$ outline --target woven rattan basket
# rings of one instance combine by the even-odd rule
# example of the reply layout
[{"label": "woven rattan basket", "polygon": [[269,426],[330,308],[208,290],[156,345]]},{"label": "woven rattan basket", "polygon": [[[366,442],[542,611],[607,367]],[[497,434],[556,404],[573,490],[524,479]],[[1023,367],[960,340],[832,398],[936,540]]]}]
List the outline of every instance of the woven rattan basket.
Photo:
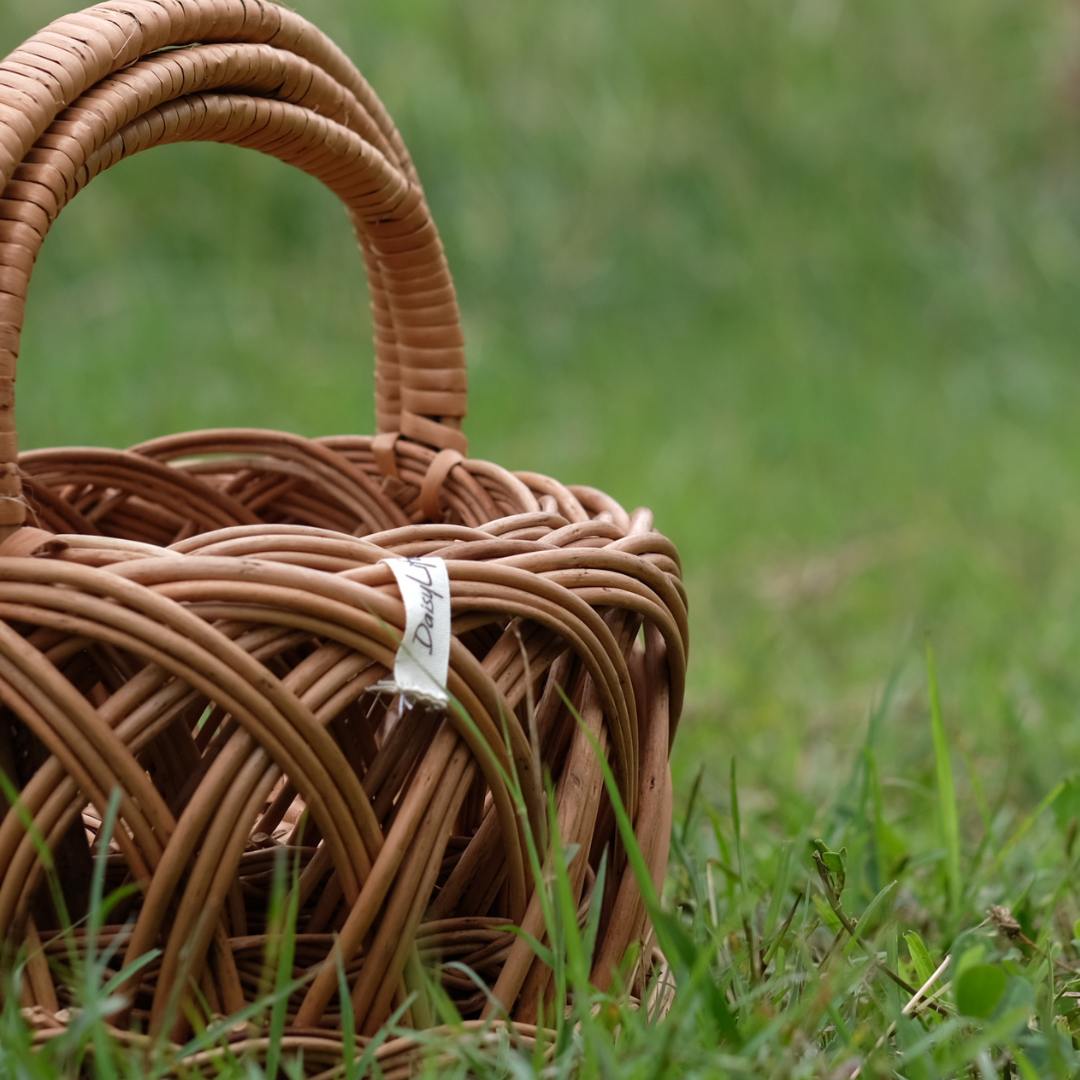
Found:
[{"label": "woven rattan basket", "polygon": [[[441,245],[407,152],[379,101],[343,53],[297,14],[262,0],[114,0],[55,22],[0,63],[0,768],[20,798],[0,819],[0,935],[25,961],[24,1004],[46,1032],[62,1028],[71,1002],[56,968],[80,942],[93,866],[104,859],[108,888],[132,887],[100,934],[116,968],[157,949],[160,955],[122,988],[130,1004],[117,1025],[176,1039],[206,1015],[231,1015],[264,994],[269,896],[281,850],[295,874],[297,990],[288,1001],[287,1037],[315,1063],[341,1061],[339,975],[344,973],[359,1034],[370,1035],[415,991],[405,1024],[431,1023],[422,988],[433,970],[466,1018],[509,1017],[523,1038],[553,1002],[550,973],[518,926],[543,939],[542,911],[527,857],[527,830],[546,851],[548,775],[581,912],[599,911],[594,981],[607,986],[629,954],[640,978],[650,936],[640,892],[620,846],[595,747],[606,753],[654,880],[665,874],[671,814],[668,751],[683,692],[687,629],[678,555],[643,510],[629,514],[605,494],[465,457],[465,366],[457,303]],[[25,298],[34,261],[54,219],[89,180],[125,158],[158,145],[204,139],[263,151],[318,178],[341,198],[361,244],[373,308],[378,436],[308,439],[264,430],[217,430],[170,436],[127,450],[61,449],[17,453],[12,393]],[[406,614],[387,556],[443,557],[451,583],[453,631],[447,687],[458,706],[440,710],[372,690],[391,673]],[[488,997],[451,960],[469,966],[491,989]],[[64,905],[49,887],[48,846]],[[99,837],[112,800],[116,828]],[[258,1050],[257,1031],[235,1036]]]}]

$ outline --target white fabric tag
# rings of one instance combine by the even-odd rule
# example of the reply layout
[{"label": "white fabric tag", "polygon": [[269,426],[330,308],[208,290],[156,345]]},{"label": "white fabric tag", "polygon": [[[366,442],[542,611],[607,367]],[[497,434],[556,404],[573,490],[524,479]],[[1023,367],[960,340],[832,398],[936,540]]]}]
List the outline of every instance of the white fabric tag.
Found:
[{"label": "white fabric tag", "polygon": [[392,681],[378,684],[373,689],[400,693],[405,699],[445,707],[448,703],[447,681],[451,636],[450,582],[444,560],[437,557],[424,558],[390,558],[385,560],[394,574],[405,606],[406,626],[395,660]]}]

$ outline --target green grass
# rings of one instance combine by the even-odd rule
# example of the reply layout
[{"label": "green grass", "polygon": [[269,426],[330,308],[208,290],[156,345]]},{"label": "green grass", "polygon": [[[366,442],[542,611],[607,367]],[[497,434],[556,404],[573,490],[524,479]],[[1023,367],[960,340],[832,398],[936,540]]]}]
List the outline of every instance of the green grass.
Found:
[{"label": "green grass", "polygon": [[[1080,27],[1073,7],[1042,0],[954,0],[941,4],[830,0],[678,0],[666,6],[561,0],[528,4],[307,0],[297,6],[343,42],[385,97],[415,153],[456,272],[470,339],[473,453],[607,489],[627,503],[648,503],[685,555],[692,601],[693,647],[689,702],[674,755],[683,811],[667,900],[704,959],[684,981],[673,1016],[653,1033],[633,1026],[600,1069],[635,1075],[852,1075],[992,1075],[1069,1076],[1080,1067],[1072,1046],[1076,852],[1080,751],[1080,364]],[[236,422],[314,432],[371,430],[368,329],[358,260],[331,198],[274,163],[220,148],[176,147],[127,164],[83,194],[49,238],[32,294],[19,385],[22,444],[127,443],[169,430]],[[64,0],[0,0],[4,45],[75,5]],[[901,1015],[909,996],[885,970],[915,987],[949,955],[940,1005],[948,1014]],[[1023,935],[1006,936],[987,915],[996,904],[1012,911]],[[934,654],[937,688],[927,679],[926,644]]]},{"label": "green grass", "polygon": [[[465,1030],[449,998],[430,987],[437,1027],[417,1037],[392,1020],[374,1040],[356,1038],[339,1076],[365,1076],[384,1042],[402,1036],[416,1038],[418,1075],[516,1077],[913,1077],[964,1076],[1073,1077],[1080,1065],[1074,1034],[1080,1021],[1080,934],[1075,883],[1080,782],[1061,783],[1030,817],[1015,823],[999,812],[987,815],[980,843],[952,864],[949,819],[955,812],[946,723],[935,708],[929,719],[938,747],[938,790],[944,841],[938,848],[907,846],[933,793],[911,786],[898,814],[882,810],[878,736],[890,717],[885,703],[872,719],[854,769],[816,822],[823,834],[809,843],[744,829],[734,765],[729,813],[701,804],[697,785],[674,831],[674,856],[667,904],[656,894],[607,763],[604,777],[625,845],[671,969],[655,977],[677,988],[667,1010],[642,1006],[618,989],[601,994],[587,983],[596,928],[594,917],[580,927],[568,873],[569,853],[557,843],[547,864],[530,844],[533,877],[541,891],[546,935],[534,947],[552,968],[557,997],[571,1001],[568,1011],[547,1017],[551,1032],[535,1050],[516,1047],[498,1027]],[[123,1004],[115,989],[150,957],[114,974],[110,952],[94,945],[113,899],[103,894],[104,861],[98,858],[91,893],[88,944],[66,974],[74,996],[73,1022],[61,1036],[34,1045],[11,990],[0,1005],[0,1075],[48,1080],[81,1073],[118,1078],[183,1074],[192,1055],[211,1053],[210,1074],[227,1078],[306,1075],[302,1055],[278,1048],[291,982],[295,890],[287,888],[287,869],[280,859],[271,900],[271,924],[282,928],[264,962],[268,993],[241,1015],[213,1023],[180,1047],[144,1041],[133,1046],[112,1032],[110,1020]],[[250,1038],[271,1038],[264,1068],[229,1050],[229,1038],[242,1026]],[[109,836],[118,802],[114,799],[102,830]],[[548,824],[558,837],[554,810]]]}]

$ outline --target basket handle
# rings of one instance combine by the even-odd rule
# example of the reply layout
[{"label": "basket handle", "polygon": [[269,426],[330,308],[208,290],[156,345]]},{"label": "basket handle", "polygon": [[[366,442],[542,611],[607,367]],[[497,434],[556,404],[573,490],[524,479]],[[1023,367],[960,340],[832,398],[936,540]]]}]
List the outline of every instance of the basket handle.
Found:
[{"label": "basket handle", "polygon": [[345,203],[361,244],[371,292],[376,358],[375,396],[378,431],[399,434],[432,447],[464,451],[465,361],[457,300],[442,246],[407,151],[379,100],[345,55],[305,19],[266,0],[115,0],[56,21],[0,64],[0,536],[23,524],[26,515],[17,465],[13,385],[27,291],[36,255],[59,212],[89,180],[118,161],[155,145],[205,139],[258,149],[305,170],[331,188]]}]

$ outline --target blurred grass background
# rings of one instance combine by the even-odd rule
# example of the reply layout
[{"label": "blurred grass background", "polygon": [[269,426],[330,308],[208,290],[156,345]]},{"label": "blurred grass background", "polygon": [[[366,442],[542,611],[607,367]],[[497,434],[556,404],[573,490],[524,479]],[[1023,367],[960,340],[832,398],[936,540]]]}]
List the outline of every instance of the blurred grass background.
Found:
[{"label": "blurred grass background", "polygon": [[[708,791],[724,787],[729,757],[738,756],[743,800],[751,811],[800,826],[847,775],[872,705],[894,672],[897,689],[878,746],[886,781],[932,776],[921,654],[927,636],[938,654],[946,716],[959,753],[961,800],[1028,807],[1080,759],[1080,139],[1080,8],[1046,0],[951,0],[946,4],[898,4],[890,0],[673,0],[665,5],[561,0],[520,4],[302,0],[296,7],[340,41],[380,92],[412,147],[456,273],[470,344],[473,454],[605,488],[628,505],[648,504],[685,554],[694,626],[690,698],[675,757],[681,786],[702,766]],[[22,445],[123,444],[181,428],[242,424],[318,433],[371,431],[368,317],[360,263],[333,197],[275,162],[224,147],[170,147],[126,164],[83,194],[49,238],[32,293],[19,385]],[[0,0],[4,52],[52,17],[81,5],[70,0]]]}]

